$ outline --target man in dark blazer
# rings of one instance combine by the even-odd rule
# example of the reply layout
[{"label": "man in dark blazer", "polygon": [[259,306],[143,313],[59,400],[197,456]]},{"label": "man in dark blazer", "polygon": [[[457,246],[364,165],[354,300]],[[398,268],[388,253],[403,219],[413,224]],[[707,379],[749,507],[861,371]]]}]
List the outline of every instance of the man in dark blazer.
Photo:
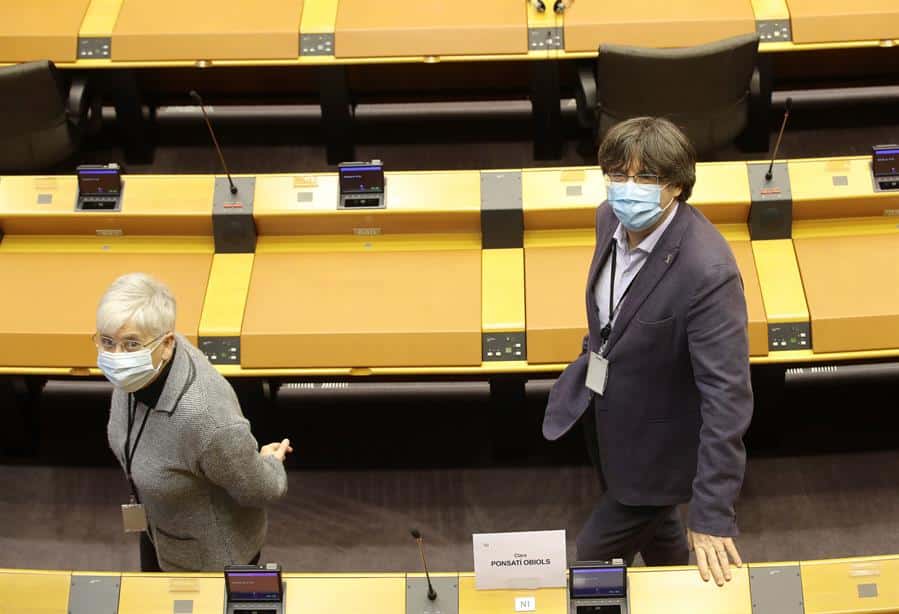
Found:
[{"label": "man in dark blazer", "polygon": [[[599,161],[607,180],[608,198],[596,212],[596,244],[585,290],[588,330],[580,356],[564,370],[550,394],[543,426],[544,437],[555,441],[581,420],[603,493],[577,540],[579,560],[625,558],[629,563],[639,551],[648,565],[683,565],[689,562],[689,549],[695,550],[702,579],[714,577],[718,586],[731,579],[730,564],[742,565],[732,538],[738,534],[734,508],[744,477],[745,453],[742,438],[751,420],[753,404],[748,359],[747,312],[740,274],[729,246],[714,226],[687,202],[695,182],[695,153],[687,138],[667,119],[642,117],[613,126],[600,146]],[[689,529],[685,534],[676,505],[689,502]]]}]

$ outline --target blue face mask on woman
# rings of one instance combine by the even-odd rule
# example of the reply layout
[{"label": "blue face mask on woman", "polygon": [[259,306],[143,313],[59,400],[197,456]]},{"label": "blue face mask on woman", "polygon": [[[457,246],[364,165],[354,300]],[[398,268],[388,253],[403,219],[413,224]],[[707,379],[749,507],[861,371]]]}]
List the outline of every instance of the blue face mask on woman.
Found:
[{"label": "blue face mask on woman", "polygon": [[98,356],[98,366],[105,376],[112,384],[125,392],[132,393],[144,387],[158,375],[165,362],[161,360],[159,365],[154,368],[152,360],[152,351],[162,343],[161,339],[151,347],[132,352],[115,352],[99,351]]},{"label": "blue face mask on woman", "polygon": [[607,198],[617,218],[625,229],[632,231],[640,231],[650,227],[656,222],[674,201],[673,197],[664,208],[660,206],[662,187],[657,185],[638,184],[634,182],[613,182],[608,185],[607,192]]}]

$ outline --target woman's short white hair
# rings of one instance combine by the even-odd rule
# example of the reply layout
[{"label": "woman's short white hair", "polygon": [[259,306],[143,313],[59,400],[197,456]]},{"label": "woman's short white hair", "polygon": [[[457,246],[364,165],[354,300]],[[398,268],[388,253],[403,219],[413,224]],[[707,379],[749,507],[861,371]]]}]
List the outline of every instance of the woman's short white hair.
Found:
[{"label": "woman's short white hair", "polygon": [[129,273],[118,278],[111,284],[102,297],[98,307],[96,319],[97,330],[100,334],[112,336],[126,324],[131,324],[140,332],[152,338],[174,331],[176,311],[176,302],[169,288],[163,283],[144,273]]}]

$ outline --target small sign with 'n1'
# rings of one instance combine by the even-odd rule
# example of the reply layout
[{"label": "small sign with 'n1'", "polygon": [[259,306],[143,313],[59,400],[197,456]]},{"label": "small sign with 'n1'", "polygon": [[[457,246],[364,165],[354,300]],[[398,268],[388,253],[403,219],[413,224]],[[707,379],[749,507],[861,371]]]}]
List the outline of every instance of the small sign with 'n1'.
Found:
[{"label": "small sign with 'n1'", "polygon": [[515,597],[515,612],[532,612],[536,611],[536,599],[532,595],[527,597]]}]

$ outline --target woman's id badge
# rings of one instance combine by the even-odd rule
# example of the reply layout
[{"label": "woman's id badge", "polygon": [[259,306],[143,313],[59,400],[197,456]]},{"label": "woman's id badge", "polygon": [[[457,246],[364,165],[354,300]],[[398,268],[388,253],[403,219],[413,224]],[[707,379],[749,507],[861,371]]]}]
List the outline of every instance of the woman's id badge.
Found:
[{"label": "woman's id badge", "polygon": [[147,531],[147,517],[143,505],[135,502],[133,498],[131,503],[121,505],[124,532],[128,533]]}]

